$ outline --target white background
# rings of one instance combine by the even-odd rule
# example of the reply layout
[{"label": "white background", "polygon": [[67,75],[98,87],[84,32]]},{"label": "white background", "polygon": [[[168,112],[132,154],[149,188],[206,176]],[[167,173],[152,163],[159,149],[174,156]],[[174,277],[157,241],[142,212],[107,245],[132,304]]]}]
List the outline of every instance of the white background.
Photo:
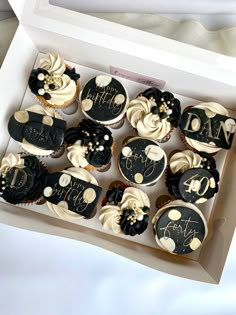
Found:
[{"label": "white background", "polygon": [[143,266],[99,248],[76,241],[18,229],[0,224],[0,242],[1,246],[0,267],[0,315],[7,315],[123,315],[156,315],[160,314],[167,315],[236,315],[236,239],[234,238],[221,281],[220,285],[207,284],[184,279],[162,273]]}]

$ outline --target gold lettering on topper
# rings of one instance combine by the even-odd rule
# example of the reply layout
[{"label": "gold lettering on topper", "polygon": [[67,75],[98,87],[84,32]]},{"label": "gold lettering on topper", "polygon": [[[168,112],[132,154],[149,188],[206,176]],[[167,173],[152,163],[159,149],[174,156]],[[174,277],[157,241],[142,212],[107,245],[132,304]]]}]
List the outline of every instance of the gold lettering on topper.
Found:
[{"label": "gold lettering on topper", "polygon": [[226,122],[220,121],[220,124],[216,137],[214,138],[219,140],[219,136],[222,129],[223,131],[223,133],[226,141],[229,146],[230,142],[229,140],[231,133],[227,131],[227,129],[225,123]]},{"label": "gold lettering on topper", "polygon": [[206,129],[208,136],[209,137],[214,138],[212,134],[212,132],[211,119],[207,119],[207,120],[204,124],[202,129],[200,133],[202,135]]},{"label": "gold lettering on topper", "polygon": [[193,238],[195,238],[198,233],[199,235],[199,232],[197,230],[190,227],[191,224],[198,225],[199,223],[200,222],[191,220],[191,215],[187,220],[181,219],[179,224],[170,221],[167,225],[159,229],[164,231],[164,233],[163,237],[166,239],[170,238],[171,236],[171,231],[177,231],[178,234],[182,235],[184,239],[183,242],[183,246],[189,246]]},{"label": "gold lettering on topper", "polygon": [[[201,120],[199,116],[197,114],[193,113],[190,112],[190,114],[188,111],[187,115],[188,113],[188,118],[185,126],[184,129],[185,130],[189,132],[194,132],[198,131],[201,127]],[[193,130],[191,124],[191,123],[193,119],[197,119],[199,122],[199,126],[198,130]],[[191,129],[188,128],[191,126]]]},{"label": "gold lettering on topper", "polygon": [[25,185],[27,181],[27,175],[25,171],[21,169],[16,168],[14,169],[14,173],[10,186],[12,188],[16,188],[16,186],[15,185],[17,180],[18,174],[23,175],[23,177],[21,179],[20,183],[21,187]]},{"label": "gold lettering on topper", "polygon": [[[189,188],[185,191],[191,193],[192,191],[196,193],[199,196],[204,196],[207,191],[209,187],[210,183],[208,178],[207,177],[203,177],[199,180],[198,181],[199,175],[200,174],[196,174],[186,180],[183,184]],[[204,187],[203,191],[200,194],[200,190]],[[203,183],[205,179],[205,188],[203,184]]]}]

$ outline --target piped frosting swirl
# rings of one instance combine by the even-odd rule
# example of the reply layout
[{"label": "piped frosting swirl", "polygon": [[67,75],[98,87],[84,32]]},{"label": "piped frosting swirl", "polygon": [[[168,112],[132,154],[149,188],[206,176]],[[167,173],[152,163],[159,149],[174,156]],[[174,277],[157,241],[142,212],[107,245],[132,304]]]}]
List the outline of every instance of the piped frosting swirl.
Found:
[{"label": "piped frosting swirl", "polygon": [[77,85],[76,83],[80,76],[80,75],[75,72],[75,68],[72,69],[66,66],[63,59],[59,55],[48,54],[39,61],[39,68],[32,70],[29,80],[29,86],[31,90],[35,95],[43,97],[50,105],[62,106],[63,105],[74,98],[76,94],[77,89]]},{"label": "piped frosting swirl", "polygon": [[131,124],[133,128],[137,129],[139,136],[148,137],[155,140],[162,140],[165,136],[169,134],[173,127],[177,127],[179,123],[180,115],[180,101],[174,98],[173,94],[166,92],[162,92],[158,89],[154,88],[151,88],[146,90],[135,99],[130,102],[127,107],[127,119]]},{"label": "piped frosting swirl", "polygon": [[65,137],[65,141],[68,145],[68,158],[74,166],[79,167],[85,167],[91,165],[96,168],[100,168],[101,167],[108,164],[111,158],[112,153],[111,149],[113,142],[112,134],[108,128],[104,126],[94,122],[88,119],[84,119],[79,125],[79,127],[69,128],[66,132]]},{"label": "piped frosting swirl", "polygon": [[113,187],[109,189],[106,195],[106,200],[105,205],[101,208],[100,213],[99,219],[104,229],[108,230],[112,230],[115,234],[123,233],[126,235],[134,236],[142,233],[146,230],[148,223],[149,218],[148,213],[150,209],[150,203],[148,197],[145,193],[138,189],[133,187],[126,187],[119,186],[117,187]]}]

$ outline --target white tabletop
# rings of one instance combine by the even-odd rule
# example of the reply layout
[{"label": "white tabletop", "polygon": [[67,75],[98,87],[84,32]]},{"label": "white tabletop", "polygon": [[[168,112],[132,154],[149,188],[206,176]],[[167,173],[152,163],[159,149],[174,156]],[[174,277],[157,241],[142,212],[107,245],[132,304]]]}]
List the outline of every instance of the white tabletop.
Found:
[{"label": "white tabletop", "polygon": [[235,271],[236,261],[236,237],[234,236],[220,285],[207,284],[184,279],[162,273],[136,263],[102,249],[77,241],[26,231],[0,224],[0,241],[1,245],[0,272],[0,309],[2,315],[76,315],[80,314],[87,315],[110,315],[131,314],[156,315],[162,313],[166,315],[172,314],[179,315],[215,315],[219,314],[232,315],[236,313],[236,275]]}]

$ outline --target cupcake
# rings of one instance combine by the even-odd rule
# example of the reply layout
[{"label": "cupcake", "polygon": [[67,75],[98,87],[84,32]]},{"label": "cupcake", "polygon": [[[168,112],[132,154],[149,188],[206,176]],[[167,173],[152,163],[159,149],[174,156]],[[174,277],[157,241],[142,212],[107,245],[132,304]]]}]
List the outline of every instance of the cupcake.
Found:
[{"label": "cupcake", "polygon": [[121,182],[116,182],[111,184],[102,203],[102,207],[100,211],[99,219],[102,225],[105,230],[110,230],[117,234],[123,234],[131,236],[134,236],[138,234],[142,234],[147,228],[149,219],[150,203],[148,196],[144,192],[139,189],[133,187],[129,187]]},{"label": "cupcake", "polygon": [[112,125],[113,127],[117,127],[117,123],[121,123],[125,115],[127,102],[128,102],[128,95],[126,90],[120,82],[114,78],[110,76],[106,75],[98,75],[87,82],[80,94],[80,101],[83,114],[88,118],[96,122],[100,123],[104,125]]},{"label": "cupcake", "polygon": [[181,200],[176,200],[170,202],[164,206],[159,209],[155,215],[152,220],[154,232],[155,239],[159,247],[173,254],[179,254],[177,255],[187,254],[192,252],[199,248],[207,236],[208,230],[206,221],[203,215],[199,209],[194,205],[190,203],[187,203]]},{"label": "cupcake", "polygon": [[80,75],[76,73],[75,68],[72,68],[66,64],[63,59],[59,55],[55,55],[48,53],[47,55],[40,59],[38,68],[32,70],[29,79],[29,86],[31,91],[43,105],[55,108],[63,108],[68,106],[75,101],[76,98],[79,91],[79,84],[78,80],[80,77]]},{"label": "cupcake", "polygon": [[0,195],[3,199],[9,203],[14,204],[31,203],[35,202],[42,197],[43,189],[44,188],[45,176],[47,171],[45,166],[34,156],[23,156],[20,154],[14,154],[10,153],[10,154],[3,158],[1,162],[0,173]]},{"label": "cupcake", "polygon": [[149,88],[142,93],[136,98],[131,101],[128,105],[126,115],[128,120],[131,125],[137,132],[139,136],[143,137],[147,137],[154,140],[161,142],[167,141],[170,137],[171,131],[178,127],[180,119],[181,112],[180,101],[174,97],[172,93],[166,91],[162,92],[156,88]]},{"label": "cupcake", "polygon": [[134,184],[145,185],[152,185],[156,183],[163,173],[166,167],[167,161],[166,155],[163,149],[159,145],[156,141],[147,138],[137,137],[133,137],[124,143],[119,156],[118,162],[118,166],[122,176],[129,182]]},{"label": "cupcake", "polygon": [[83,119],[80,123],[78,127],[70,128],[66,131],[65,136],[65,141],[68,145],[67,149],[68,151],[67,156],[71,163],[76,167],[80,167],[85,168],[88,170],[101,170],[110,164],[111,159],[113,150],[113,138],[111,133],[109,129],[102,125],[94,122],[88,119]]},{"label": "cupcake", "polygon": [[60,149],[63,143],[64,139],[64,132],[66,128],[66,123],[58,113],[54,109],[50,108],[45,109],[40,105],[34,105],[26,109],[15,112],[11,117],[8,124],[8,130],[11,137],[18,142],[19,145],[27,152],[34,155],[41,156],[47,156],[52,154]]},{"label": "cupcake", "polygon": [[181,131],[181,137],[185,145],[189,148],[193,149],[211,154],[215,154],[223,148],[226,149],[230,149],[235,131],[236,131],[236,122],[234,118],[229,117],[228,111],[222,105],[212,102],[207,103],[202,103],[198,105],[192,107],[188,107],[183,113],[181,117],[180,127]]},{"label": "cupcake", "polygon": [[166,172],[166,185],[170,194],[174,195],[177,199],[182,199],[187,202],[199,204],[207,201],[215,195],[218,191],[219,174],[216,168],[216,164],[214,158],[210,155],[203,152],[195,153],[189,150],[184,150],[184,151],[175,153],[171,157],[169,162],[169,166]]},{"label": "cupcake", "polygon": [[72,167],[62,171],[49,174],[46,177],[43,193],[45,199],[48,207],[55,215],[65,220],[73,221],[82,218],[89,219],[95,215],[97,203],[102,190],[99,186],[96,179],[86,169]]}]

